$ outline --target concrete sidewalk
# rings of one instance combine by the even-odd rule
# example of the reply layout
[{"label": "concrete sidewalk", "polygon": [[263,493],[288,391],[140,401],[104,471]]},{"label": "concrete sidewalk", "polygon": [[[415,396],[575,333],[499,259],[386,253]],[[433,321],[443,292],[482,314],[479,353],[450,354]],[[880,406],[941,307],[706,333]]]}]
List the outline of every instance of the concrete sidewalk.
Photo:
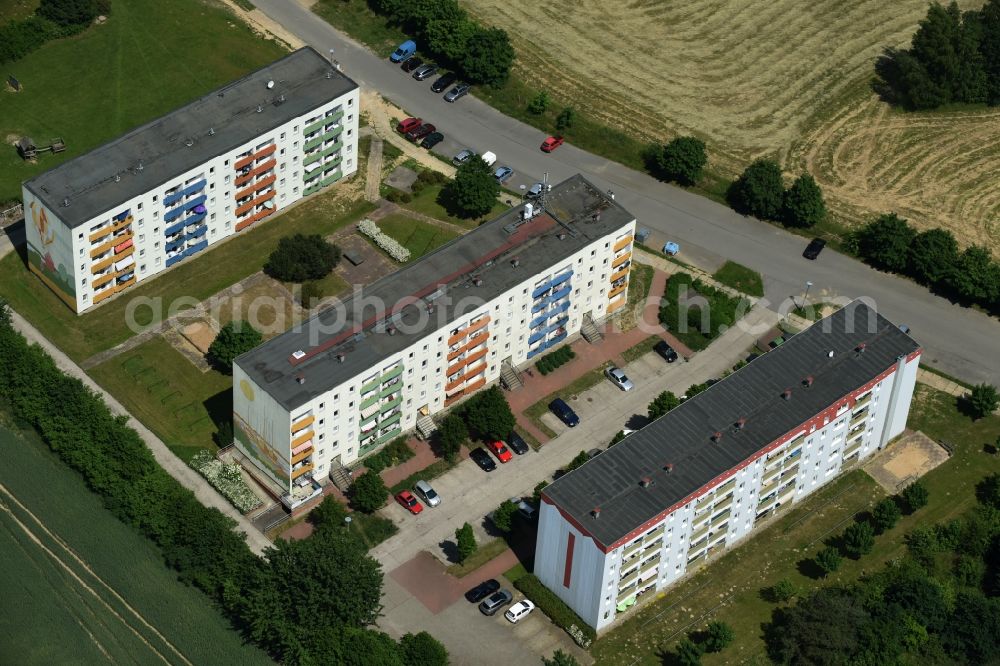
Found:
[{"label": "concrete sidewalk", "polygon": [[89,388],[102,397],[113,414],[126,416],[129,420],[129,425],[139,434],[163,469],[182,485],[192,491],[198,500],[207,507],[216,509],[237,522],[237,531],[245,533],[247,543],[253,552],[259,555],[272,544],[241,514],[196,472],[173,454],[163,442],[125,409],[117,400],[98,385],[75,363],[45,338],[19,314],[11,310],[14,327],[30,342],[37,344],[53,359],[59,369],[68,375],[79,379]]}]

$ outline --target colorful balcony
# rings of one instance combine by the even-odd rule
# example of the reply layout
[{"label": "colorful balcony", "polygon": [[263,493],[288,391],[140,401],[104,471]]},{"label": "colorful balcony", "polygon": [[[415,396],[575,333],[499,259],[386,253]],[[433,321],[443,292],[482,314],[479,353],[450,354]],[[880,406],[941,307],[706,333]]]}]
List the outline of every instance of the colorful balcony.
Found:
[{"label": "colorful balcony", "polygon": [[378,375],[363,384],[360,390],[360,394],[362,395],[366,394],[379,388],[382,382],[382,378]]},{"label": "colorful balcony", "polygon": [[271,175],[266,177],[253,183],[247,187],[236,192],[233,198],[237,201],[252,195],[256,192],[272,184],[276,181],[276,175]]},{"label": "colorful balcony", "polygon": [[128,237],[125,241],[114,246],[114,250],[115,254],[119,254],[132,247],[133,245],[132,235],[128,233]]},{"label": "colorful balcony", "polygon": [[612,249],[615,253],[627,247],[631,244],[633,240],[633,236],[631,234],[626,237],[622,239],[615,243]]},{"label": "colorful balcony", "polygon": [[201,195],[183,203],[167,212],[163,216],[164,222],[171,222],[179,217],[183,212],[204,204],[207,199],[207,195]]},{"label": "colorful balcony", "polygon": [[489,338],[489,331],[485,331],[473,337],[459,347],[448,353],[447,359],[450,363],[454,359],[460,356],[467,351],[472,349],[486,342]]},{"label": "colorful balcony", "polygon": [[304,460],[310,456],[314,451],[314,447],[308,446],[298,454],[294,454],[290,462],[294,465]]},{"label": "colorful balcony", "polygon": [[626,283],[612,289],[608,294],[608,298],[609,300],[613,299],[620,294],[624,293],[627,289],[628,285]]},{"label": "colorful balcony", "polygon": [[236,216],[241,216],[251,211],[255,207],[275,197],[277,191],[271,190],[236,208],[235,213]]},{"label": "colorful balcony", "polygon": [[309,426],[315,421],[315,417],[312,415],[310,415],[296,422],[291,425],[291,433],[293,434]]},{"label": "colorful balcony", "polygon": [[235,231],[240,231],[248,227],[258,221],[274,213],[274,209],[264,208],[263,210],[249,217],[242,220],[236,224]]},{"label": "colorful balcony", "polygon": [[631,258],[631,252],[626,252],[612,261],[612,268],[616,268],[622,265]]},{"label": "colorful balcony", "polygon": [[188,242],[204,236],[207,232],[207,225],[202,225],[197,227],[186,235],[185,238]]},{"label": "colorful balcony", "polygon": [[292,480],[294,480],[313,470],[314,466],[311,464],[307,464],[297,469],[293,469],[291,475]]},{"label": "colorful balcony", "polygon": [[240,187],[250,182],[258,175],[266,172],[274,168],[276,164],[276,159],[270,159],[262,164],[241,175],[235,179],[234,184],[236,187]]},{"label": "colorful balcony", "polygon": [[625,267],[625,268],[611,275],[609,282],[613,284],[619,280],[625,278],[629,275],[629,267]]},{"label": "colorful balcony", "polygon": [[186,248],[184,252],[184,256],[190,256],[199,252],[207,248],[208,244],[208,240],[204,240],[200,242],[190,246]]}]

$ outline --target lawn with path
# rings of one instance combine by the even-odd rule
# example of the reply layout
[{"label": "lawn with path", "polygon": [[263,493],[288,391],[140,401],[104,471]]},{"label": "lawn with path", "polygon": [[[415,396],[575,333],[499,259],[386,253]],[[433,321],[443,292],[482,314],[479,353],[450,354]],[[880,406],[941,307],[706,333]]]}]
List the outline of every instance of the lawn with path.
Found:
[{"label": "lawn with path", "polygon": [[460,235],[456,232],[419,220],[409,217],[403,213],[394,213],[380,219],[377,224],[383,232],[392,237],[411,252],[410,262],[414,261]]}]

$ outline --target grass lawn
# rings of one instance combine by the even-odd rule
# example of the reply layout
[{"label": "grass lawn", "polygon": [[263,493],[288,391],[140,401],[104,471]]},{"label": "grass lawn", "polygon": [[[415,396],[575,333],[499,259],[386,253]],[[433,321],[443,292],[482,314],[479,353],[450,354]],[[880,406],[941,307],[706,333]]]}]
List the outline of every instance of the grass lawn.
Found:
[{"label": "grass lawn", "polygon": [[506,211],[508,207],[498,201],[489,213],[479,218],[462,218],[450,215],[437,200],[443,185],[429,185],[418,194],[414,196],[410,203],[400,204],[402,208],[409,209],[425,215],[470,229],[478,227],[482,222],[492,219]]},{"label": "grass lawn", "polygon": [[392,496],[403,490],[412,490],[416,482],[422,479],[428,481],[440,476],[454,467],[456,463],[450,463],[446,460],[440,458],[423,469],[409,476],[397,483],[389,489]]},{"label": "grass lawn", "polygon": [[529,573],[522,563],[519,562],[510,569],[504,572],[503,576],[512,584]]},{"label": "grass lawn", "polygon": [[527,408],[523,413],[531,419],[536,426],[549,437],[554,437],[555,433],[541,421],[541,416],[547,412],[549,403],[557,397],[562,397],[572,408],[571,399],[601,382],[604,376],[604,369],[612,364],[609,362],[586,373],[568,384],[561,389],[551,393]]},{"label": "grass lawn", "polygon": [[[122,342],[138,332],[130,328],[127,315],[130,303],[139,299],[155,304],[162,315],[189,307],[261,269],[282,236],[298,233],[328,234],[343,226],[355,222],[374,208],[370,203],[355,200],[342,201],[335,188],[329,192],[294,207],[264,224],[234,237],[187,262],[183,262],[165,274],[137,285],[123,297],[116,298],[93,311],[80,316],[73,313],[35,276],[28,272],[23,258],[17,253],[12,253],[0,260],[0,293],[22,315],[73,359],[79,361]],[[135,309],[135,319],[139,327],[149,325],[155,317],[151,307],[141,306]]]},{"label": "grass lawn", "polygon": [[764,294],[761,275],[757,272],[733,261],[726,261],[724,265],[712,276],[715,280],[742,293],[761,298]]},{"label": "grass lawn", "polygon": [[958,516],[974,505],[973,486],[987,474],[1000,471],[1000,458],[984,453],[983,446],[994,441],[1000,431],[1000,417],[994,416],[975,422],[960,413],[954,397],[918,383],[908,425],[935,439],[944,439],[955,447],[954,456],[922,479],[930,494],[929,504],[911,516],[904,517],[895,528],[877,538],[874,552],[858,561],[846,559],[839,570],[825,581],[817,581],[802,574],[799,561],[814,556],[827,538],[839,534],[855,516],[886,495],[864,471],[855,470],[834,481],[779,517],[768,527],[740,547],[725,554],[678,585],[665,591],[657,602],[640,608],[631,618],[597,642],[591,652],[599,664],[660,664],[659,650],[672,648],[686,630],[697,629],[712,620],[722,620],[735,628],[736,642],[720,654],[703,656],[704,664],[741,663],[768,663],[759,625],[769,621],[774,604],[763,601],[759,591],[783,579],[791,580],[803,595],[827,583],[844,583],[854,580],[865,571],[873,571],[906,552],[901,538],[917,525],[941,522]]},{"label": "grass lawn", "polygon": [[[0,93],[0,137],[29,135],[41,143],[58,136],[65,140],[68,149],[60,155],[43,154],[35,164],[22,161],[13,149],[0,150],[0,201],[21,198],[20,182],[66,161],[282,56],[286,51],[280,44],[262,39],[220,5],[192,0],[133,0],[115,3],[107,22],[72,38],[49,42],[23,59],[4,67],[16,75],[24,87],[19,94]],[[1,0],[0,15],[7,19],[11,6],[16,17],[24,5],[38,4],[15,0]]]},{"label": "grass lawn", "polygon": [[634,361],[652,351],[655,345],[663,339],[657,335],[652,335],[634,346],[622,352],[621,357],[628,363]]},{"label": "grass lawn", "polygon": [[633,304],[643,303],[648,298],[651,284],[655,271],[650,265],[633,262],[627,292],[627,302]]},{"label": "grass lawn", "polygon": [[442,228],[421,220],[412,218],[400,213],[396,213],[385,216],[376,223],[382,231],[396,240],[411,252],[410,262],[414,261],[460,235],[459,233]]},{"label": "grass lawn", "polygon": [[0,24],[27,18],[32,15],[39,4],[39,0],[0,0],[0,17],[2,17]]},{"label": "grass lawn", "polygon": [[10,662],[25,665],[85,663],[263,665],[272,663],[263,652],[245,643],[202,593],[179,582],[175,572],[166,568],[161,555],[151,542],[114,518],[85,486],[79,475],[60,462],[33,434],[17,434],[0,427],[0,454],[5,462],[0,469],[0,507],[0,549],[4,554],[4,566],[0,572],[0,596],[9,610],[0,619],[5,654],[18,656]]},{"label": "grass lawn", "polygon": [[464,563],[451,565],[447,568],[447,572],[452,575],[460,578],[474,571],[488,562],[497,557],[509,548],[507,541],[503,538],[496,538],[479,546],[475,552],[466,559]]},{"label": "grass lawn", "polygon": [[231,378],[213,370],[203,373],[179,353],[161,335],[156,337],[91,369],[90,374],[101,386],[111,393],[139,420],[165,442],[172,451],[186,462],[200,449],[216,449],[211,436],[217,431],[217,424],[231,422]]}]

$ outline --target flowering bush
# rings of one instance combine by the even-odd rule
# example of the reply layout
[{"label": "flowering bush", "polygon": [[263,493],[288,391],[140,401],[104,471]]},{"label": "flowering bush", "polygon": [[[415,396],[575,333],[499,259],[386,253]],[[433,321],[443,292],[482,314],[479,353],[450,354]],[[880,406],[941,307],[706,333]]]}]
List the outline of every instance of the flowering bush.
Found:
[{"label": "flowering bush", "polygon": [[359,232],[373,240],[377,246],[385,251],[395,260],[403,264],[410,259],[411,254],[409,250],[404,247],[395,239],[381,231],[375,222],[368,219],[364,219],[359,223],[358,228]]},{"label": "flowering bush", "polygon": [[208,480],[211,485],[217,490],[242,513],[246,513],[260,506],[262,501],[247,485],[242,476],[239,465],[235,463],[225,464],[217,459],[208,451],[202,450],[195,454],[190,463],[192,467]]}]

